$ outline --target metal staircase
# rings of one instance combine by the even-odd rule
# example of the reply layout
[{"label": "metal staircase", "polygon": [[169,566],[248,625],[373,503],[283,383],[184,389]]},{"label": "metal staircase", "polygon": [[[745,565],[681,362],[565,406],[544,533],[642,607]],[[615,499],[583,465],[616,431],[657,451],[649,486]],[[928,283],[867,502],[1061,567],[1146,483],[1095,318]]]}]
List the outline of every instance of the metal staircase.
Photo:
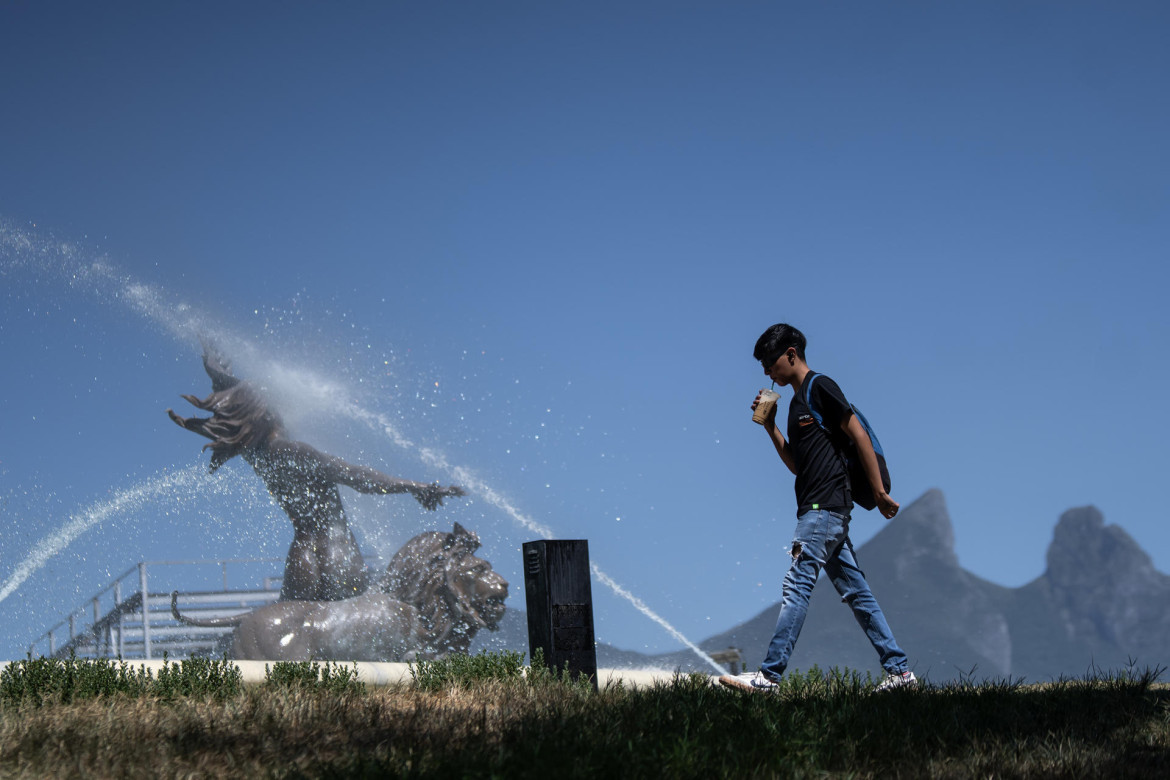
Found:
[{"label": "metal staircase", "polygon": [[[178,582],[207,585],[208,577],[181,570],[177,567],[199,567],[217,572],[216,585],[222,584],[222,589],[211,587],[181,591],[177,600],[184,616],[200,619],[235,616],[279,600],[281,577],[263,576],[252,579],[261,583],[257,589],[229,589],[229,572],[238,580],[245,569],[281,570],[283,559],[266,558],[165,562],[140,562],[129,569],[33,642],[28,649],[30,656],[94,658],[119,657],[128,660],[168,657],[178,659],[202,655],[217,655],[231,628],[207,628],[184,625],[174,619],[171,612],[171,594]],[[173,586],[165,590],[158,586],[165,584]]]}]

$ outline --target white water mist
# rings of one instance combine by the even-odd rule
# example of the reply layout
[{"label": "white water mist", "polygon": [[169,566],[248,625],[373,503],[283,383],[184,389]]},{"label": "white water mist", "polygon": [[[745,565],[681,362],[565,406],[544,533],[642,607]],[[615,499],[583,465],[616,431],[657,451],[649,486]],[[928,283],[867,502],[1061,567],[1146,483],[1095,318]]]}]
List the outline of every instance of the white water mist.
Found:
[{"label": "white water mist", "polygon": [[[524,529],[543,538],[555,537],[551,529],[519,511],[515,506],[467,468],[452,464],[440,451],[413,443],[383,414],[374,413],[344,399],[341,387],[306,370],[294,370],[274,361],[258,358],[259,351],[251,344],[218,327],[208,316],[186,303],[170,301],[164,291],[119,272],[103,257],[88,260],[77,244],[58,241],[0,222],[0,257],[5,260],[4,267],[23,268],[61,276],[71,288],[99,295],[102,300],[117,300],[148,321],[159,326],[177,340],[189,343],[202,336],[247,354],[261,365],[285,402],[291,400],[311,406],[317,412],[337,412],[386,436],[398,447],[415,453],[425,464],[451,474],[457,482],[484,501],[501,510]],[[75,514],[64,526],[40,542],[0,588],[0,603],[32,574],[87,529],[146,498],[155,498],[167,491],[190,486],[205,475],[197,467],[175,473],[119,493],[114,498]],[[719,665],[652,609],[593,564],[592,568],[597,579],[713,667],[723,672]]]},{"label": "white water mist", "polygon": [[206,468],[199,466],[194,466],[172,473],[163,475],[117,493],[111,498],[88,507],[73,515],[58,529],[44,538],[34,546],[26,558],[19,563],[0,589],[0,603],[19,588],[29,577],[93,526],[141,506],[144,501],[171,497],[178,490],[189,490],[207,481]]}]

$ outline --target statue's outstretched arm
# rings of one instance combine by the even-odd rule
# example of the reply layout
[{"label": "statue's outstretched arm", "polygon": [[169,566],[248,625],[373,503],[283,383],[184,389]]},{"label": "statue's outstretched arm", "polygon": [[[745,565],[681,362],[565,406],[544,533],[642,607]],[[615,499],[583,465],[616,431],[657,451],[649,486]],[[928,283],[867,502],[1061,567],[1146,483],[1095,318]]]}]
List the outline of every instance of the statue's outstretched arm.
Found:
[{"label": "statue's outstretched arm", "polygon": [[428,510],[436,509],[445,497],[466,495],[462,489],[454,485],[445,487],[435,484],[426,484],[391,476],[369,467],[349,463],[338,457],[326,454],[302,442],[288,442],[287,447],[295,452],[296,456],[312,462],[326,479],[352,488],[362,493],[373,494],[386,494],[409,493]]}]

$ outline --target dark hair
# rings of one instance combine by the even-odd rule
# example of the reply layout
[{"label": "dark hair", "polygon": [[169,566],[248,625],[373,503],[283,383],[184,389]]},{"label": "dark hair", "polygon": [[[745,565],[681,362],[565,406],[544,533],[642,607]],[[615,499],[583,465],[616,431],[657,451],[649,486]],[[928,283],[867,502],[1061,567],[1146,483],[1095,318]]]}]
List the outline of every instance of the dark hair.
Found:
[{"label": "dark hair", "polygon": [[181,396],[197,408],[212,412],[213,417],[197,419],[199,432],[214,440],[202,449],[212,449],[210,469],[213,472],[229,459],[248,449],[255,449],[264,447],[273,431],[283,430],[283,424],[278,413],[269,406],[262,392],[248,382],[239,382],[231,386],[214,392],[203,400],[189,395]]},{"label": "dark hair", "polygon": [[753,354],[754,358],[758,361],[762,361],[771,356],[772,362],[790,348],[795,348],[797,357],[804,361],[807,341],[803,333],[793,326],[783,323],[778,323],[768,328],[759,338],[756,343]]}]

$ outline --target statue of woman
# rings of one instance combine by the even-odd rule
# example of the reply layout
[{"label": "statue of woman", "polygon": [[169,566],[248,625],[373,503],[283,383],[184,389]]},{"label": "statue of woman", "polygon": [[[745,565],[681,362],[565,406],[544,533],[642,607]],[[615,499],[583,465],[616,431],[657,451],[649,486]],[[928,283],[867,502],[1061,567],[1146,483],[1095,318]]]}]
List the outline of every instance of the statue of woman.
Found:
[{"label": "statue of woman", "polygon": [[445,497],[465,495],[461,487],[419,483],[390,476],[371,468],[354,465],[288,437],[280,417],[257,387],[232,375],[229,364],[205,341],[203,365],[212,380],[213,392],[202,400],[190,395],[181,396],[197,408],[213,413],[210,418],[183,418],[170,409],[166,412],[176,424],[212,440],[203,449],[212,449],[211,473],[237,454],[244,458],[263,480],[268,492],[293,522],[294,536],[286,561],[280,600],[338,600],[364,593],[369,583],[369,575],[353,534],[349,528],[337,485],[345,485],[365,494],[410,493],[425,509],[435,510]]}]

